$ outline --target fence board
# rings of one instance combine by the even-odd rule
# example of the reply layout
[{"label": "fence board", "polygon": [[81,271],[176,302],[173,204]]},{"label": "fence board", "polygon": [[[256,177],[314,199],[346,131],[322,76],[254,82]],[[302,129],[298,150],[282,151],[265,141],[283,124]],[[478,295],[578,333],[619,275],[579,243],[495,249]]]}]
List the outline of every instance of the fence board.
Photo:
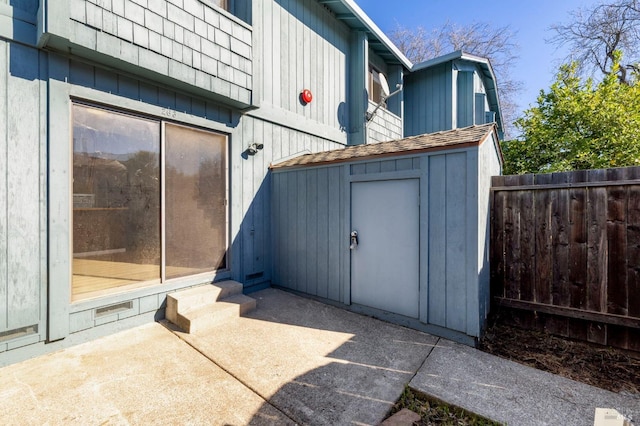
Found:
[{"label": "fence board", "polygon": [[534,285],[534,295],[533,300],[541,303],[550,304],[551,300],[552,266],[552,255],[551,248],[552,244],[551,217],[551,206],[550,191],[544,190],[536,193],[536,200],[535,204],[536,210],[534,213],[535,221],[536,248],[535,265],[536,271]]},{"label": "fence board", "polygon": [[607,213],[607,242],[609,249],[608,282],[607,291],[607,311],[616,314],[626,315],[628,311],[627,307],[626,268],[626,201],[627,193],[625,187],[615,186],[608,189]]},{"label": "fence board", "polygon": [[586,214],[585,210],[586,204],[586,190],[582,188],[578,189],[569,189],[570,208],[569,227],[569,271],[568,275],[569,289],[569,306],[576,308],[580,308],[586,305],[586,286],[587,264],[587,251]]},{"label": "fence board", "polygon": [[628,259],[627,268],[628,302],[629,316],[640,317],[640,186],[635,185],[628,188],[628,200],[627,235]]},{"label": "fence board", "polygon": [[534,276],[533,269],[535,253],[535,241],[534,228],[530,226],[522,226],[523,223],[534,223],[535,218],[534,213],[534,200],[533,193],[529,191],[523,191],[520,195],[520,224],[521,229],[520,238],[520,249],[521,263],[520,278],[521,282],[520,289],[520,297],[524,300],[532,300],[533,296],[533,289],[534,285],[533,280]]},{"label": "fence board", "polygon": [[[497,296],[504,297],[504,252],[504,232],[501,231],[504,229],[504,200],[507,194],[501,193],[497,193],[492,197],[491,228],[491,241],[490,248],[491,252],[490,257],[492,263],[491,272],[491,294]],[[502,185],[502,179],[498,182]]]},{"label": "fence board", "polygon": [[640,167],[556,173],[552,174],[496,177],[492,178],[491,261],[492,295],[511,310],[510,318],[524,326],[544,328],[551,332],[602,344],[608,344],[634,350],[640,349],[640,295]]}]

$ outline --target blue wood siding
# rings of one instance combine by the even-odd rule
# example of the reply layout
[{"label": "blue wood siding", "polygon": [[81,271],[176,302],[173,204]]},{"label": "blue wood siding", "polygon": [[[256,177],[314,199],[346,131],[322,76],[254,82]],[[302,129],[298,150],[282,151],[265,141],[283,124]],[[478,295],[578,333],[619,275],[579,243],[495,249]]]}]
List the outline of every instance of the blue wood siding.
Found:
[{"label": "blue wood siding", "polygon": [[412,73],[405,77],[404,96],[404,112],[405,116],[404,127],[404,136],[410,136],[451,129],[453,125],[453,99],[452,72],[450,63],[446,63]]},{"label": "blue wood siding", "polygon": [[483,143],[480,148],[478,154],[478,196],[477,253],[478,263],[477,267],[478,273],[478,309],[477,313],[479,321],[477,322],[478,328],[473,328],[470,330],[480,335],[489,311],[491,299],[490,288],[490,267],[489,263],[490,235],[490,198],[491,176],[502,175],[500,156],[498,152],[498,141],[494,138]]},{"label": "blue wood siding", "polygon": [[480,123],[474,123],[474,107],[475,103],[474,96],[474,71],[458,71],[456,80],[457,98],[456,107],[457,105],[457,127],[465,127]]},{"label": "blue wood siding", "polygon": [[[256,38],[256,46],[257,54],[261,59],[255,63],[255,76],[261,107],[281,109],[337,129],[347,128],[347,112],[345,107],[347,88],[347,56],[349,52],[349,29],[315,0],[276,0],[274,1],[255,1],[254,31],[261,36]],[[312,91],[314,98],[307,106],[300,102],[300,92],[305,88]]]},{"label": "blue wood siding", "polygon": [[[0,244],[0,337],[0,351],[39,340],[45,331],[45,320],[43,316],[46,279],[46,181],[45,177],[46,125],[44,110],[46,99],[42,77],[46,68],[46,56],[35,49],[19,44],[0,40],[0,91],[6,98],[0,104],[0,170],[3,174],[0,190]],[[19,337],[11,333],[25,329],[27,336]]]},{"label": "blue wood siding", "polygon": [[159,86],[127,76],[109,71],[97,66],[90,65],[84,62],[69,60],[68,65],[68,81],[72,84],[120,96],[132,100],[161,107],[166,109],[166,113],[170,116],[173,111],[177,111],[214,121],[231,124],[233,118],[232,110],[218,103],[198,98],[191,97],[181,92],[169,89],[165,86]]},{"label": "blue wood siding", "polygon": [[273,173],[272,179],[273,195],[273,250],[274,274],[273,281],[275,285],[345,303],[343,291],[349,277],[344,275],[345,249],[348,254],[348,233],[345,238],[345,194],[346,188],[344,166],[334,166]]},{"label": "blue wood siding", "polygon": [[458,331],[467,332],[466,309],[460,309],[461,305],[466,307],[468,282],[466,277],[468,249],[466,237],[469,229],[467,217],[475,207],[468,204],[468,194],[476,188],[467,188],[467,152],[454,153],[431,156],[429,164],[429,264],[429,323]]}]

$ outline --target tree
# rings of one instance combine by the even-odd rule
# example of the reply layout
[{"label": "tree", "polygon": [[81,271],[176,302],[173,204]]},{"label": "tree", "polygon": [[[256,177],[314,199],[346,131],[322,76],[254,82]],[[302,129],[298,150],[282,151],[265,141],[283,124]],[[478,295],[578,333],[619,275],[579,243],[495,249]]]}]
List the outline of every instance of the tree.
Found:
[{"label": "tree", "polygon": [[618,78],[621,54],[615,51],[609,74],[597,84],[590,78],[584,80],[579,76],[576,62],[561,67],[556,80],[548,92],[541,91],[535,106],[525,111],[524,116],[518,119],[515,124],[522,132],[522,140],[504,141],[502,145],[505,161],[504,174],[540,173],[595,168],[618,167],[640,165],[640,84],[625,84]]},{"label": "tree", "polygon": [[446,23],[440,27],[429,31],[420,26],[414,29],[410,29],[399,25],[389,35],[391,39],[412,62],[419,63],[458,50],[489,59],[496,75],[502,114],[504,119],[505,135],[510,133],[511,125],[517,114],[516,96],[522,90],[522,82],[514,79],[510,72],[514,62],[518,59],[517,51],[519,47],[515,41],[514,33],[509,26],[494,27],[487,23],[478,22],[465,26],[459,26],[450,22]]},{"label": "tree", "polygon": [[614,57],[614,51],[624,51],[627,56],[625,63],[615,69],[621,83],[631,84],[629,79],[632,72],[640,70],[638,62],[640,55],[640,0],[618,0],[613,2],[580,9],[570,13],[570,24],[560,24],[550,27],[556,34],[551,40],[557,46],[569,46],[569,55],[567,59],[577,61],[581,72],[588,73],[597,70],[606,75],[613,73]]}]

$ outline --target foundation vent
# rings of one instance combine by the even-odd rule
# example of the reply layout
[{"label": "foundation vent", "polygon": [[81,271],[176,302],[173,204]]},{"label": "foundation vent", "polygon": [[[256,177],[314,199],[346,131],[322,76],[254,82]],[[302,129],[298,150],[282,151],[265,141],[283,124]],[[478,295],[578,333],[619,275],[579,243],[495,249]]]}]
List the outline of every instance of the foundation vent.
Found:
[{"label": "foundation vent", "polygon": [[260,278],[262,278],[264,274],[263,272],[256,272],[258,273],[254,273],[246,275],[245,278],[247,280],[252,280]]},{"label": "foundation vent", "polygon": [[38,324],[32,325],[11,330],[3,332],[0,332],[0,342],[2,342],[38,333]]},{"label": "foundation vent", "polygon": [[97,318],[115,314],[132,309],[133,307],[133,303],[134,302],[130,301],[120,303],[97,308],[94,315]]}]

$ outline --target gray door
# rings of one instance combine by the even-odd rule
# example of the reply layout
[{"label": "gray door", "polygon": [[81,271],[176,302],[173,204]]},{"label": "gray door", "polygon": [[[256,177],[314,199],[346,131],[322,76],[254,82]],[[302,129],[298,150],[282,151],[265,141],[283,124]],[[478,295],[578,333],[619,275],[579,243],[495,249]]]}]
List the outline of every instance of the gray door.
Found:
[{"label": "gray door", "polygon": [[414,179],[394,180],[352,183],[351,194],[352,228],[358,235],[358,245],[351,250],[351,301],[355,303],[415,318],[419,317],[419,179]]}]

